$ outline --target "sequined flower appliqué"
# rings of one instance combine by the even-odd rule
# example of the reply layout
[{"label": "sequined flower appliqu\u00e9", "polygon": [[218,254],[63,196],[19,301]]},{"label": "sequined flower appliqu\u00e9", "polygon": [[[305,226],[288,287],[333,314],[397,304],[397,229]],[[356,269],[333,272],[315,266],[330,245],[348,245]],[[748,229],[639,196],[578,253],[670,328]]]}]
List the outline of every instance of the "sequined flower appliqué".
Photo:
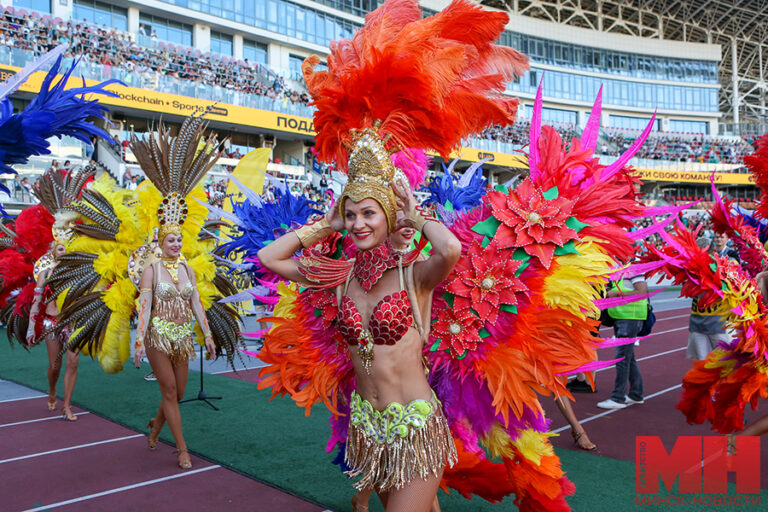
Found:
[{"label": "sequined flower appliqu\u00e9", "polygon": [[457,357],[463,356],[467,350],[475,350],[478,344],[482,342],[479,332],[483,326],[482,321],[467,308],[462,309],[450,308],[442,308],[438,313],[438,318],[432,329],[435,337],[441,339],[437,350],[444,350],[448,349]]},{"label": "sequined flower appliqu\u00e9", "polygon": [[501,248],[521,247],[526,253],[536,258],[548,269],[551,264],[555,249],[577,237],[577,232],[565,224],[571,214],[573,203],[565,197],[559,197],[556,188],[544,192],[529,179],[521,183],[518,187],[506,194],[500,191],[489,191],[487,197],[494,217],[501,222],[495,237]]},{"label": "sequined flower appliqu\u00e9", "polygon": [[528,290],[525,285],[515,274],[523,262],[512,259],[511,251],[500,250],[495,240],[484,248],[477,240],[473,243],[467,255],[459,260],[449,280],[447,290],[456,296],[454,303],[456,309],[472,308],[478,313],[482,321],[494,324],[498,317],[499,308],[503,304],[516,306],[518,302],[516,294]]}]

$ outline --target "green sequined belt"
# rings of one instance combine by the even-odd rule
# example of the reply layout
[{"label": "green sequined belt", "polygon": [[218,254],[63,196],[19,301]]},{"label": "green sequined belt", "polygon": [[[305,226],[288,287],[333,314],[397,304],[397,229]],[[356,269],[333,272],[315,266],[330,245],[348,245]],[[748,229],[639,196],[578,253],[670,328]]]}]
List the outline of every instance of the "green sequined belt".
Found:
[{"label": "green sequined belt", "polygon": [[406,438],[411,428],[419,429],[423,427],[439,406],[439,402],[433,392],[433,397],[429,400],[417,399],[405,405],[393,401],[382,411],[376,410],[369,401],[364,399],[354,391],[351,396],[351,409],[350,422],[359,428],[368,438],[380,443],[390,444],[397,438]]},{"label": "green sequined belt", "polygon": [[194,322],[189,322],[182,324],[178,324],[161,318],[156,316],[152,318],[152,325],[155,332],[159,335],[172,339],[179,339],[194,336]]}]

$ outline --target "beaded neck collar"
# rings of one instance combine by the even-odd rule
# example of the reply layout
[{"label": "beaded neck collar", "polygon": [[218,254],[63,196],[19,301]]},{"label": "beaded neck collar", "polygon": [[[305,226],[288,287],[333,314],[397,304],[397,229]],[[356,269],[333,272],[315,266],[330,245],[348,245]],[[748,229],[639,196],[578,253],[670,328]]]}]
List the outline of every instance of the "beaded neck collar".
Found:
[{"label": "beaded neck collar", "polygon": [[366,293],[375,285],[382,276],[384,272],[392,268],[396,267],[402,258],[401,254],[393,250],[391,244],[389,240],[368,251],[361,251],[357,253],[352,271],[354,276],[360,284]]}]

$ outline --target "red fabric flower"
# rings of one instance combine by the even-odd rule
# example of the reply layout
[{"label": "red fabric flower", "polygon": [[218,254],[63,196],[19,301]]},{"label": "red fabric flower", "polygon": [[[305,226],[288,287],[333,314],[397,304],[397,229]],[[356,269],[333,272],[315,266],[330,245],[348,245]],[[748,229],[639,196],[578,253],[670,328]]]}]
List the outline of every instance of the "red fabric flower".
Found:
[{"label": "red fabric flower", "polygon": [[436,322],[433,326],[433,332],[435,337],[440,339],[438,350],[450,349],[453,355],[457,356],[461,356],[468,350],[475,350],[478,344],[483,341],[478,332],[483,326],[482,321],[467,308],[462,309],[454,308],[443,308],[438,313],[438,317]]},{"label": "red fabric flower", "polygon": [[527,287],[515,274],[522,262],[512,259],[511,251],[500,250],[495,240],[484,249],[478,241],[473,242],[467,255],[461,258],[455,267],[446,290],[456,295],[454,305],[456,309],[472,308],[477,311],[482,321],[494,324],[497,320],[499,308],[502,304],[513,305],[518,305],[516,293],[526,291]]},{"label": "red fabric flower", "polygon": [[494,217],[502,223],[499,227],[494,239],[498,241],[501,248],[521,247],[530,255],[539,259],[544,267],[549,268],[556,248],[577,237],[577,232],[564,224],[571,215],[573,202],[563,197],[545,199],[542,190],[529,179],[525,179],[518,187],[506,194],[500,191],[489,191],[487,197]]}]

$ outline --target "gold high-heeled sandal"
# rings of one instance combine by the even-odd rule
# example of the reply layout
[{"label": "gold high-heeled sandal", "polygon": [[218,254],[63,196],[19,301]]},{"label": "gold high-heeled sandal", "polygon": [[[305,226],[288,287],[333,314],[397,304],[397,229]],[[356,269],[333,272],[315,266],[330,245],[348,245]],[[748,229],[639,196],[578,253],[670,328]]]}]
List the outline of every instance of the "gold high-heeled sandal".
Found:
[{"label": "gold high-heeled sandal", "polygon": [[62,406],[61,410],[63,415],[63,418],[65,421],[74,422],[78,420],[77,416],[72,413],[71,408],[70,406]]},{"label": "gold high-heeled sandal", "polygon": [[159,439],[160,431],[155,431],[154,426],[157,418],[151,418],[148,423],[146,427],[150,429],[147,439],[148,446],[150,450],[155,450],[157,446]]},{"label": "gold high-heeled sandal", "polygon": [[594,451],[598,447],[587,438],[585,443],[580,442],[586,433],[584,429],[577,433],[573,430],[571,430],[571,434],[573,438],[575,446],[580,449],[586,451]]},{"label": "gold high-heeled sandal", "polygon": [[[192,464],[190,459],[189,454],[187,449],[183,449],[181,450],[177,450],[177,454],[178,464],[181,469],[192,469]],[[186,460],[182,460],[182,455],[186,453]]]}]

